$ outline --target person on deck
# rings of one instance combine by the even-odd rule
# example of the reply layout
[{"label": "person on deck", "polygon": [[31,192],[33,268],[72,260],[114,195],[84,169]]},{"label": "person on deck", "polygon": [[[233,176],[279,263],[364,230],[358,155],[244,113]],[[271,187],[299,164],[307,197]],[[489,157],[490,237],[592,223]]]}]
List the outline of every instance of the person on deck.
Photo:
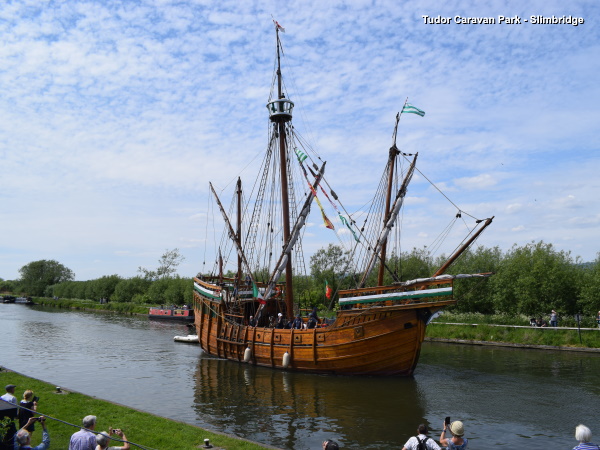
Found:
[{"label": "person on deck", "polygon": [[275,328],[278,329],[284,329],[286,324],[285,320],[283,317],[282,313],[278,313],[278,316]]},{"label": "person on deck", "polygon": [[579,444],[572,450],[598,450],[599,446],[591,443],[592,435],[592,431],[586,426],[581,424],[576,427],[575,434],[575,439],[579,441]]},{"label": "person on deck", "polygon": [[84,427],[79,431],[73,434],[71,437],[69,445],[69,450],[95,450],[96,446],[96,438],[94,433],[89,430],[94,430],[96,423],[97,417],[92,415],[87,415],[89,416],[84,417],[82,422]]},{"label": "person on deck", "polygon": [[[50,446],[50,441],[49,434],[47,430],[44,416],[40,416],[39,418],[30,417],[27,422],[25,426],[18,431],[15,436],[14,450],[24,449],[39,450],[47,450]],[[32,427],[35,420],[40,422],[43,430],[42,435],[42,443],[34,447],[31,447],[31,436],[28,430],[28,428]]]},{"label": "person on deck", "polygon": [[313,312],[309,313],[309,318],[307,323],[307,327],[308,329],[312,329],[316,327],[318,323],[317,307],[315,306],[312,311]]},{"label": "person on deck", "polygon": [[424,442],[427,449],[430,450],[441,450],[440,446],[432,439],[427,436],[428,432],[428,427],[424,424],[420,424],[417,430],[418,436],[412,436],[405,444],[402,450],[417,450],[418,448],[419,442]]},{"label": "person on deck", "polygon": [[303,322],[300,316],[301,315],[297,315],[293,322],[292,328],[297,329],[302,329],[303,327]]},{"label": "person on deck", "polygon": [[[440,444],[446,447],[447,450],[463,450],[467,448],[468,444],[468,440],[465,438],[463,438],[464,434],[464,427],[462,421],[455,421],[448,425],[444,421],[444,428],[441,434],[440,439]],[[448,428],[452,435],[451,439],[446,437],[446,431]]]},{"label": "person on deck", "polygon": [[255,318],[252,316],[250,316],[249,321],[249,326],[251,327],[255,327],[257,326],[257,322]]}]

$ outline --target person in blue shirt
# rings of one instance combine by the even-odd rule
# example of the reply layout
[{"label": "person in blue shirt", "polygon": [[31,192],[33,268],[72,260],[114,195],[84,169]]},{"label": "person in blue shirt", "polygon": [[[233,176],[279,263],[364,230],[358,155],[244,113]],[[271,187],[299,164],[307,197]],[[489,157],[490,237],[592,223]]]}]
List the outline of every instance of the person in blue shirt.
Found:
[{"label": "person in blue shirt", "polygon": [[[44,416],[38,417],[40,418],[30,417],[26,425],[17,432],[15,436],[14,445],[14,450],[30,449],[33,450],[47,450],[50,445],[50,441],[49,434],[47,430]],[[38,420],[41,425],[43,430],[42,435],[42,443],[34,447],[31,447],[31,436],[27,429],[30,426]]]},{"label": "person in blue shirt", "polygon": [[581,424],[576,427],[575,435],[575,439],[579,441],[579,444],[572,450],[597,450],[600,446],[591,443],[592,435],[592,431],[586,426]]}]

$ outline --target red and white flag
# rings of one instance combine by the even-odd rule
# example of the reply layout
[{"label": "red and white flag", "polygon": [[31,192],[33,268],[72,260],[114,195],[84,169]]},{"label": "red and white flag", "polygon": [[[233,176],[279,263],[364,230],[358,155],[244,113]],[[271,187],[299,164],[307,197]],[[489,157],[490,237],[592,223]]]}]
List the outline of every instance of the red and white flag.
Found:
[{"label": "red and white flag", "polygon": [[285,30],[278,22],[274,20],[274,23],[276,27],[276,29],[280,30],[281,32],[285,32]]}]

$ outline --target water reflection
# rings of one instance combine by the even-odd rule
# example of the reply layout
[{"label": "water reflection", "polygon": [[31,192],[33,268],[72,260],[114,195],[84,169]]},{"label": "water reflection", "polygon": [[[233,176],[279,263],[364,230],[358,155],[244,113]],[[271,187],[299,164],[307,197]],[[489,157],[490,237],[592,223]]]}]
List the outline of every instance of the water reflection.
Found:
[{"label": "water reflection", "polygon": [[144,317],[79,312],[15,305],[0,305],[0,364],[64,387],[185,422],[234,434],[281,448],[317,449],[325,438],[333,438],[349,449],[401,448],[419,423],[427,423],[433,430],[432,437],[438,438],[443,418],[448,415],[464,421],[471,449],[497,447],[544,449],[551,447],[573,448],[574,427],[579,423],[586,424],[599,434],[600,358],[598,354],[540,351],[425,343],[415,378],[337,377],[283,372],[203,356],[198,346],[172,342],[175,334],[189,334],[185,325],[149,321]]},{"label": "water reflection", "polygon": [[394,442],[399,442],[406,437],[400,427],[389,427],[389,419],[402,420],[415,415],[421,417],[425,414],[421,406],[422,400],[416,379],[337,377],[283,372],[207,357],[200,360],[195,376],[195,397],[198,413],[212,416],[211,423],[234,434],[243,434],[249,438],[286,448],[318,448],[323,440],[334,437],[347,447],[351,443],[361,442],[361,448],[380,448]]}]

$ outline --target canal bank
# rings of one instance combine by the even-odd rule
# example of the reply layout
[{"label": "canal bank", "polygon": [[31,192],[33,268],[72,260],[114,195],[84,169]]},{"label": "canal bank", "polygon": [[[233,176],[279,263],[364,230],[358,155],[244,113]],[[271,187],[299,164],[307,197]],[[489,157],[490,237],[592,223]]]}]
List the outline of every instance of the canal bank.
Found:
[{"label": "canal bank", "polygon": [[[34,391],[34,395],[39,397],[38,412],[47,417],[47,426],[51,441],[51,448],[68,448],[71,435],[80,429],[82,418],[88,415],[97,415],[96,432],[116,428],[122,429],[130,442],[135,444],[134,448],[160,449],[173,448],[184,450],[196,450],[205,446],[206,439],[214,448],[255,450],[277,448],[264,444],[260,444],[228,434],[210,431],[182,422],[173,420],[122,405],[113,401],[104,400],[77,392],[64,386],[58,386],[11,370],[5,367],[0,367],[0,386],[11,384],[17,385],[15,395],[19,401],[24,391],[30,389]],[[41,443],[41,431],[35,431],[32,438],[32,446]],[[140,395],[148,395],[140,391]]]},{"label": "canal bank", "polygon": [[555,327],[537,327],[517,325],[486,323],[463,323],[434,321],[429,324],[426,333],[426,339],[439,342],[452,342],[464,344],[487,345],[507,346],[515,348],[570,351],[576,351],[595,352],[600,351],[600,329],[596,328]]}]

